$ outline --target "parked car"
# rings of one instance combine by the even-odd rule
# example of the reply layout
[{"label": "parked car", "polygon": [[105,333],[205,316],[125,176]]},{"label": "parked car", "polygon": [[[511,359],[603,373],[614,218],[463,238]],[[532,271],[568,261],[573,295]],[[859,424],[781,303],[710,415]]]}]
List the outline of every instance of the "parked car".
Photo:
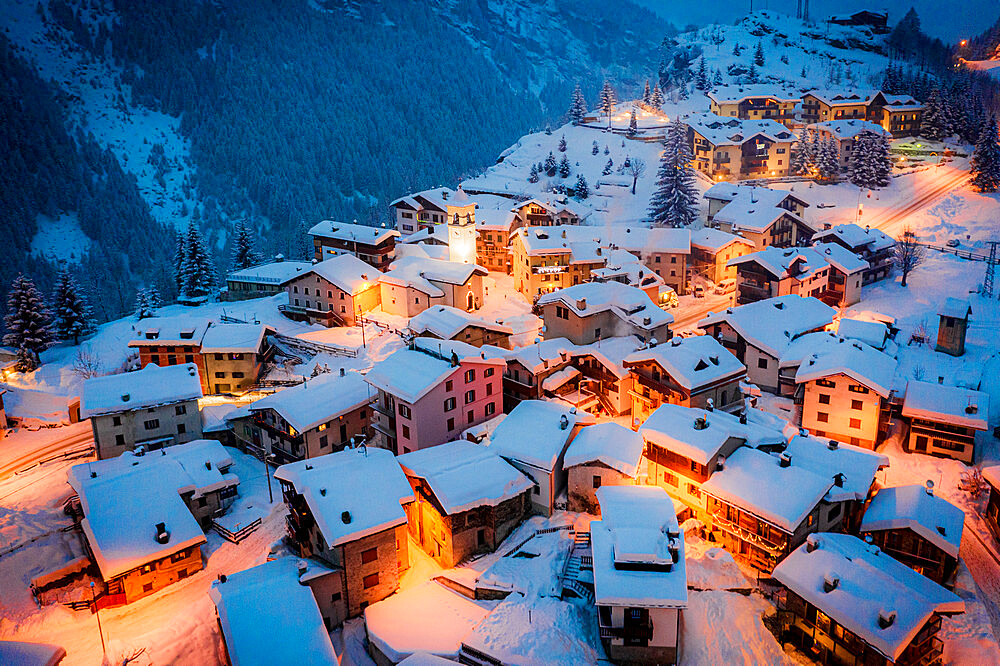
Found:
[{"label": "parked car", "polygon": [[736,289],[736,280],[732,278],[728,278],[721,281],[717,284],[714,290],[714,293],[722,295],[734,292]]},{"label": "parked car", "polygon": [[960,243],[959,239],[956,239],[952,238],[954,239],[949,239],[946,243],[948,247],[957,247],[961,244]]},{"label": "parked car", "polygon": [[693,294],[695,298],[705,298],[705,289],[703,285],[699,284],[693,288]]}]

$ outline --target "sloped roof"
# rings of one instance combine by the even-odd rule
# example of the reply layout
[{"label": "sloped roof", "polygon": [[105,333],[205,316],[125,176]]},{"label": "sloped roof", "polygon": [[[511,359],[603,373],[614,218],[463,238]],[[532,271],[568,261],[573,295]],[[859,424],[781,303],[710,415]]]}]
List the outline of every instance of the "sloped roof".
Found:
[{"label": "sloped roof", "polygon": [[539,305],[560,302],[581,318],[605,311],[611,311],[623,320],[639,328],[649,330],[673,323],[673,316],[654,304],[647,294],[638,288],[612,281],[583,283],[544,294],[538,300]]},{"label": "sloped roof", "polygon": [[726,378],[740,375],[746,371],[746,366],[712,336],[692,336],[685,338],[673,338],[668,342],[634,352],[624,359],[629,364],[646,361],[655,362],[673,379],[685,389],[692,390],[708,385]]},{"label": "sloped roof", "polygon": [[397,230],[383,227],[374,227],[366,225],[339,222],[331,220],[323,220],[309,229],[309,235],[345,241],[357,242],[369,245],[377,245],[389,239],[400,235]]},{"label": "sloped roof", "polygon": [[[593,415],[552,401],[524,400],[517,405],[497,427],[490,437],[490,448],[504,458],[528,464],[543,470],[554,471],[558,459],[565,451],[576,425],[590,425],[597,422]],[[566,425],[562,425],[564,417]]]},{"label": "sloped roof", "polygon": [[500,333],[513,334],[511,327],[479,317],[474,314],[450,306],[438,305],[428,308],[410,319],[408,328],[418,335],[422,333],[429,332],[444,339],[450,339],[469,326],[473,326]]},{"label": "sloped roof", "polygon": [[451,362],[452,354],[460,361],[470,361],[502,366],[505,362],[503,357],[490,355],[464,342],[451,340],[441,340],[417,337],[413,340],[409,347],[398,350],[383,360],[375,364],[364,377],[369,384],[411,404],[418,400],[457,369]]},{"label": "sloped roof", "polygon": [[792,340],[809,331],[826,326],[833,321],[836,311],[817,299],[792,294],[770,298],[710,314],[698,322],[698,328],[704,328],[717,323],[726,322],[752,345],[778,358]]},{"label": "sloped roof", "polygon": [[81,418],[90,418],[96,416],[140,409],[201,398],[203,394],[197,368],[194,363],[163,367],[151,363],[137,371],[91,378],[84,382],[81,404]]},{"label": "sloped roof", "polygon": [[742,439],[752,446],[784,443],[785,439],[780,431],[763,425],[750,422],[742,424],[738,417],[719,410],[710,411],[665,403],[652,412],[638,431],[645,441],[704,465],[708,464],[730,438]]},{"label": "sloped roof", "polygon": [[796,383],[802,383],[839,374],[845,375],[874,391],[884,398],[888,397],[892,389],[897,363],[895,359],[884,353],[859,341],[849,341],[839,337],[837,345],[831,345],[804,360],[799,367],[795,377]]},{"label": "sloped roof", "polygon": [[227,276],[227,280],[252,282],[264,284],[271,284],[280,285],[285,283],[311,268],[312,263],[308,261],[294,261],[282,260],[267,263],[231,272]]},{"label": "sloped roof", "polygon": [[988,430],[988,424],[990,395],[984,392],[958,387],[946,386],[935,383],[913,380],[908,380],[902,411],[903,416],[926,419],[942,423],[981,430]]},{"label": "sloped roof", "polygon": [[382,274],[379,278],[381,282],[416,289],[432,297],[439,297],[445,294],[434,282],[456,285],[465,285],[474,274],[482,276],[487,275],[487,270],[477,265],[415,256],[403,256],[392,263],[388,272]]},{"label": "sloped roof", "polygon": [[251,412],[262,411],[268,409],[274,410],[297,431],[301,433],[308,431],[324,423],[368,404],[374,391],[370,387],[364,376],[354,371],[347,371],[343,375],[333,372],[321,374],[314,378],[308,379],[300,385],[283,389],[250,403],[248,407]]},{"label": "sloped roof", "polygon": [[965,519],[964,511],[950,502],[934,494],[922,485],[907,485],[880,489],[867,507],[859,531],[864,532],[900,529],[910,529],[951,556],[958,557]]},{"label": "sloped roof", "polygon": [[856,251],[866,248],[875,251],[893,246],[895,242],[890,236],[877,229],[864,228],[854,223],[846,223],[833,226],[829,229],[817,231],[812,238],[815,243],[835,239],[843,241],[847,246]]},{"label": "sloped roof", "polygon": [[254,353],[260,350],[265,334],[274,333],[274,329],[263,324],[225,323],[210,326],[202,338],[201,351],[205,353]]},{"label": "sloped roof", "polygon": [[644,442],[639,433],[614,422],[605,422],[584,428],[572,442],[566,452],[564,459],[564,468],[595,462],[600,462],[631,478],[636,478],[643,456]]},{"label": "sloped roof", "polygon": [[328,281],[342,291],[349,294],[356,294],[367,289],[377,282],[381,274],[379,270],[351,254],[341,254],[317,263],[313,265],[310,271]]},{"label": "sloped roof", "polygon": [[769,119],[742,119],[719,116],[713,113],[697,113],[686,117],[683,122],[715,146],[726,145],[741,145],[758,136],[762,136],[772,141],[790,143],[796,140],[795,135],[781,124]]}]

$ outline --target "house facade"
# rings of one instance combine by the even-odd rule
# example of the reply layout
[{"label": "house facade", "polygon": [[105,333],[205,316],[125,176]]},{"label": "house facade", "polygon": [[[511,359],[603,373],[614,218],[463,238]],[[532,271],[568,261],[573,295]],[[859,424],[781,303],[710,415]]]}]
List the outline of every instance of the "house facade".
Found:
[{"label": "house facade", "polygon": [[813,237],[815,243],[837,244],[853,253],[869,264],[862,274],[862,284],[866,285],[885,278],[891,274],[894,264],[894,254],[895,240],[879,230],[848,223],[834,226],[817,232]]},{"label": "house facade", "polygon": [[904,95],[890,95],[880,91],[849,92],[845,93],[816,90],[802,94],[802,120],[808,124],[838,120],[869,121],[878,125],[894,137],[909,136],[918,133],[922,119],[923,106],[910,96]]},{"label": "house facade", "polygon": [[209,327],[202,339],[201,351],[209,388],[208,393],[214,394],[227,393],[243,393],[257,384],[262,374],[266,363],[273,357],[274,349],[268,341],[267,336],[275,333],[274,329],[261,324],[236,324],[216,324]]},{"label": "house facade", "polygon": [[385,271],[394,260],[396,239],[400,235],[398,230],[357,224],[343,223],[330,220],[325,220],[311,227],[309,231],[314,247],[314,257],[317,263],[342,254],[351,254],[380,271]]},{"label": "house facade", "polygon": [[798,96],[790,95],[766,85],[741,85],[737,86],[720,86],[706,93],[710,101],[710,111],[717,116],[738,118],[744,120],[771,120],[789,127],[795,122],[795,106],[802,101]]},{"label": "house facade", "polygon": [[226,288],[223,296],[223,300],[242,300],[267,297],[279,294],[284,292],[284,284],[295,276],[308,270],[312,266],[311,262],[285,260],[282,255],[277,255],[274,261],[231,272],[226,276]]},{"label": "house facade", "polygon": [[279,305],[279,311],[294,320],[324,325],[328,327],[356,325],[358,318],[379,306],[381,302],[381,292],[379,286],[380,271],[351,254],[340,254],[315,264],[309,271],[290,280],[285,285],[285,290],[288,295],[288,305]]},{"label": "house facade", "polygon": [[979,391],[910,379],[907,383],[901,415],[909,421],[909,433],[902,443],[905,451],[958,459],[967,464],[975,463],[975,433],[988,431],[989,395]]},{"label": "house facade", "polygon": [[416,336],[448,340],[457,340],[476,347],[487,345],[508,349],[512,348],[510,339],[514,330],[499,321],[490,321],[455,307],[440,305],[431,307],[410,319],[408,329]]},{"label": "house facade", "polygon": [[745,237],[732,234],[716,229],[706,227],[691,234],[691,250],[690,263],[693,274],[701,276],[713,282],[718,283],[724,280],[735,280],[737,276],[736,266],[729,265],[730,261],[750,253],[754,250],[754,242]]},{"label": "house facade", "polygon": [[834,307],[841,307],[854,304],[860,300],[863,273],[869,264],[837,244],[821,244],[812,247],[780,248],[772,246],[731,260],[729,264],[737,269],[737,302],[743,304],[789,294],[814,297]]},{"label": "house facade", "polygon": [[143,319],[144,324],[137,328],[135,336],[128,344],[129,349],[134,350],[138,355],[140,370],[153,363],[159,367],[193,364],[198,370],[203,393],[209,393],[210,389],[204,359],[201,353],[202,340],[206,332],[211,325],[209,321],[183,317],[157,318]]},{"label": "house facade", "polygon": [[737,118],[719,116],[713,113],[693,114],[684,120],[688,130],[687,137],[693,156],[692,165],[715,181],[734,181],[786,176],[789,171],[791,148],[797,137],[789,130],[773,120],[741,120]]},{"label": "house facade", "polygon": [[669,327],[673,320],[673,316],[661,309],[640,289],[616,282],[599,283],[591,282],[544,294],[538,300],[548,337],[566,338],[575,344],[586,345],[608,337],[635,336],[642,341],[656,340],[664,343],[673,335]]},{"label": "house facade", "polygon": [[482,306],[484,297],[482,279],[488,272],[485,268],[472,264],[413,256],[397,259],[388,272],[379,277],[382,309],[389,314],[412,317],[431,307],[441,305],[469,311],[477,310]]},{"label": "house facade", "polygon": [[90,418],[98,459],[112,458],[140,446],[147,450],[153,450],[198,439],[202,437],[202,424],[198,401],[202,394],[198,370],[193,363],[162,368],[152,365],[135,372],[91,378],[84,382],[81,404],[81,418]]}]

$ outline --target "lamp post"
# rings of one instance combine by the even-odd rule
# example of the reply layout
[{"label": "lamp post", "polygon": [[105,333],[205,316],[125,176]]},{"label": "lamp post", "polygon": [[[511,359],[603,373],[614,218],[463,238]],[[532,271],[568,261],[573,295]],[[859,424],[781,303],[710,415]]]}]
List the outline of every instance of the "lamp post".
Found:
[{"label": "lamp post", "polygon": [[97,623],[102,645],[102,656],[106,656],[106,647],[101,623],[99,613],[99,609],[96,604],[95,583],[91,580],[90,585],[92,600],[94,607],[94,611],[97,619]]},{"label": "lamp post", "polygon": [[262,459],[264,463],[265,471],[265,476],[267,480],[269,496],[269,503],[273,503],[273,493],[270,479],[271,477],[269,469],[269,460],[273,458],[273,454],[269,454],[266,450],[262,450]]}]

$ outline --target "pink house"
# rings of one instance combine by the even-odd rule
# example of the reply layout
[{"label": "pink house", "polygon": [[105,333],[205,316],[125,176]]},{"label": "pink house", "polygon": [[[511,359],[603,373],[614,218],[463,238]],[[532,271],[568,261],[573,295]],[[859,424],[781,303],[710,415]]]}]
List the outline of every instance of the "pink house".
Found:
[{"label": "pink house", "polygon": [[503,410],[502,378],[506,362],[464,342],[415,338],[407,348],[399,350],[373,367],[366,376],[367,382],[379,391],[372,425],[375,431],[375,446],[393,451],[399,455],[451,441],[460,436],[463,430],[493,418]]}]

